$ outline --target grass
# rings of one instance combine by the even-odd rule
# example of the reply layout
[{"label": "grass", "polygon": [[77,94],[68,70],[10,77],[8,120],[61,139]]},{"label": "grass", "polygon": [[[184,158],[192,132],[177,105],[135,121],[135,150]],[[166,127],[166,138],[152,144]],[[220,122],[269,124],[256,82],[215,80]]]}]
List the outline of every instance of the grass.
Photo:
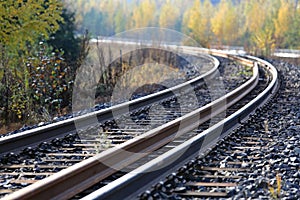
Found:
[{"label": "grass", "polygon": [[242,70],[237,73],[238,76],[242,76],[241,75],[248,77],[251,77],[253,74],[252,67],[246,66],[243,65],[243,66]]},{"label": "grass", "polygon": [[276,186],[274,187],[269,184],[269,190],[272,198],[278,200],[276,199],[280,199],[281,193],[281,185],[282,181],[280,175],[277,174],[276,177]]},{"label": "grass", "polygon": [[23,125],[20,123],[10,123],[8,126],[4,125],[1,127],[0,128],[0,134],[5,134],[12,131],[20,129]]}]

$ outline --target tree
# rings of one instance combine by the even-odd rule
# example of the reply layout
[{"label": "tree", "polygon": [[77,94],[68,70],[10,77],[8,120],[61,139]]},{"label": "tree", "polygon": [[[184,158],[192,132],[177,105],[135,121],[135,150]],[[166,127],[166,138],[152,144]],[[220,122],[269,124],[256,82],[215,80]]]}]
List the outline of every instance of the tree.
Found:
[{"label": "tree", "polygon": [[243,32],[243,39],[245,39],[244,44],[246,43],[249,49],[248,50],[258,54],[264,55],[268,55],[272,52],[275,47],[274,29],[274,19],[276,18],[278,9],[280,4],[278,4],[279,0],[250,0],[242,3],[244,19],[245,26]]},{"label": "tree", "polygon": [[264,24],[267,16],[266,14],[266,10],[264,10],[264,5],[263,7],[264,2],[261,0],[255,1],[257,0],[251,0],[249,1],[245,1],[246,5],[245,6],[245,10],[244,14],[246,17],[245,26],[248,31],[252,33],[254,33],[263,27]]},{"label": "tree", "polygon": [[58,0],[20,0],[16,1],[12,0],[5,1],[0,1],[0,14],[1,12],[0,21],[0,43],[9,51],[14,53],[18,50],[26,50],[28,44],[34,44],[42,35],[44,38],[48,38],[50,34],[58,30],[59,26],[58,22],[63,20],[61,16],[62,8],[62,3]]},{"label": "tree", "polygon": [[275,48],[274,29],[274,27],[271,21],[270,20],[265,23],[264,27],[253,34],[251,39],[255,46],[255,53],[258,54],[265,56],[269,56]]},{"label": "tree", "polygon": [[[21,94],[28,94],[29,86],[29,73],[27,69],[23,64],[24,58],[32,53],[32,48],[38,41],[42,37],[48,39],[51,33],[55,32],[59,27],[59,22],[63,20],[61,16],[62,8],[62,3],[58,0],[7,0],[0,2],[0,52],[1,50],[0,59],[0,71],[1,69],[0,77],[2,85],[1,87],[2,91],[5,95],[5,101],[0,103],[4,106],[4,116],[8,116],[13,114],[13,110],[14,104],[11,102],[28,102],[29,95],[23,95]],[[9,123],[7,119],[5,123]],[[23,97],[26,96],[27,100]]]},{"label": "tree", "polygon": [[74,73],[69,65],[63,59],[59,52],[54,54],[51,47],[46,43],[40,42],[40,44],[38,45],[36,54],[26,60],[26,67],[28,70],[30,76],[29,81],[30,88],[27,93],[23,94],[25,99],[29,95],[31,101],[33,105],[27,110],[21,109],[16,105],[17,111],[20,115],[26,117],[27,111],[31,112],[31,119],[39,113],[43,113],[45,109],[49,116],[47,120],[51,120],[51,116],[54,114],[62,114],[62,108],[68,107],[71,101],[72,89],[74,77],[73,78]]},{"label": "tree", "polygon": [[106,27],[106,35],[110,36],[114,34],[115,27],[114,26],[114,18],[116,10],[116,7],[119,7],[117,6],[115,6],[113,1],[101,1],[100,7],[101,5],[101,12],[102,10],[105,15]]},{"label": "tree", "polygon": [[78,66],[77,59],[79,57],[80,53],[80,47],[81,39],[75,36],[76,27],[75,24],[75,13],[71,12],[66,9],[63,9],[62,14],[63,21],[59,22],[59,27],[58,31],[51,35],[51,36],[47,42],[47,43],[55,49],[63,52],[63,56],[66,61],[68,65],[72,67],[74,72],[75,72]]},{"label": "tree", "polygon": [[295,14],[296,16],[296,12],[294,10],[294,6],[292,2],[284,0],[282,0],[280,1],[281,5],[278,11],[278,15],[276,19],[274,20],[275,26],[275,35],[277,46],[282,47],[287,47],[287,45],[285,41],[289,39],[286,37],[291,35],[292,34],[288,34],[294,29],[295,24],[297,28],[297,26],[294,22],[297,20]]},{"label": "tree", "polygon": [[297,6],[295,6],[296,8],[294,12],[295,13],[293,17],[292,23],[289,30],[286,35],[285,39],[284,40],[284,47],[289,48],[293,48],[300,49],[300,40],[297,38],[300,38],[300,8],[297,8]]},{"label": "tree", "polygon": [[194,39],[198,42],[201,43],[201,38],[203,34],[204,31],[203,26],[201,23],[200,1],[199,0],[195,0],[193,6],[184,13],[184,20],[183,20],[186,32]]},{"label": "tree", "polygon": [[223,0],[221,0],[220,4],[218,6],[214,16],[211,20],[212,27],[212,31],[221,45],[222,42],[226,42],[230,44],[235,41],[238,37],[239,30],[238,21],[238,16],[236,12],[236,10],[231,1]]},{"label": "tree", "polygon": [[139,6],[135,7],[133,11],[131,20],[132,24],[131,23],[131,28],[140,28],[144,27],[151,26],[155,18],[155,10],[156,6],[154,2],[149,0],[144,0],[146,1],[142,1]]},{"label": "tree", "polygon": [[184,17],[184,26],[187,26],[184,29],[190,36],[203,46],[205,47],[209,47],[210,46],[211,38],[211,25],[210,21],[212,10],[212,5],[209,1],[205,0],[203,4],[198,0],[195,0],[193,6],[185,12]]},{"label": "tree", "polygon": [[127,21],[126,19],[127,17],[123,8],[119,5],[117,9],[116,8],[116,13],[114,19],[115,29],[115,33],[117,34],[126,30],[126,21]]},{"label": "tree", "polygon": [[166,28],[175,29],[179,20],[180,14],[178,9],[174,6],[172,4],[170,0],[169,0],[162,6],[159,18],[159,26],[163,28]]},{"label": "tree", "polygon": [[93,8],[84,14],[82,24],[81,32],[82,32],[87,29],[94,37],[96,37],[100,35],[106,35],[106,23],[105,14],[95,8]]}]

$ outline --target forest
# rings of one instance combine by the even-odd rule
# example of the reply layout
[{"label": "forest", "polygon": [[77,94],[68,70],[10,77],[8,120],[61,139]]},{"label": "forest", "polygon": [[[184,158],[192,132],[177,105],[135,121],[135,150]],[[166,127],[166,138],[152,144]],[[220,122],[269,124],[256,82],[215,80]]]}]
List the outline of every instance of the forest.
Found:
[{"label": "forest", "polygon": [[28,124],[34,124],[43,121],[51,121],[54,116],[59,116],[70,113],[72,98],[72,89],[76,73],[88,53],[88,47],[89,39],[101,36],[111,36],[127,30],[149,26],[173,29],[188,35],[204,47],[212,47],[226,45],[243,46],[247,51],[257,55],[269,56],[275,48],[285,48],[300,49],[300,7],[297,0],[249,0],[245,1],[229,0],[212,1],[208,0],[126,0],[7,0],[0,3],[0,91],[2,95],[0,101],[0,134],[16,127],[10,127],[12,123],[19,127]]},{"label": "forest", "polygon": [[101,36],[110,36],[131,29],[150,26],[174,29],[190,36],[198,42],[201,46],[206,47],[225,45],[243,46],[247,50],[256,54],[267,55],[271,53],[275,48],[287,48],[300,49],[300,43],[300,6],[297,0],[249,0],[245,1],[233,0],[223,0],[219,1],[203,0],[145,0],[141,1],[135,0],[128,1],[92,0],[65,0],[67,6],[76,12],[76,22],[78,25],[78,30],[81,34],[87,28],[94,37]]}]

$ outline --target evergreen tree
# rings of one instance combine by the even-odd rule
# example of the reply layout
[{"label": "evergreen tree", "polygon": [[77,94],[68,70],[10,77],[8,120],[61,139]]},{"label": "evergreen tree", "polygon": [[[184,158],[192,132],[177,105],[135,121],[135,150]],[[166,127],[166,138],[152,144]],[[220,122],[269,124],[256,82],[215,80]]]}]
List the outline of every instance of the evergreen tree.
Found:
[{"label": "evergreen tree", "polygon": [[68,64],[68,65],[73,67],[75,72],[77,65],[76,67],[77,62],[77,58],[79,57],[80,51],[80,47],[81,39],[75,35],[76,33],[75,19],[74,17],[75,13],[73,13],[67,10],[68,9],[63,9],[62,14],[63,19],[64,21],[59,23],[59,28],[57,32],[53,34],[47,42],[47,43],[55,49],[59,51],[63,52],[63,56]]}]

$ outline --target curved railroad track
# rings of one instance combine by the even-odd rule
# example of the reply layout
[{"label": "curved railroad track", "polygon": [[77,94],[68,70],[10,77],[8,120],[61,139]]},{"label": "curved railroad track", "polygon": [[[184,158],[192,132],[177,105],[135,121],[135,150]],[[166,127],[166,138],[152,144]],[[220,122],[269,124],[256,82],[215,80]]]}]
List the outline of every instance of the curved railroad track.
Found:
[{"label": "curved railroad track", "polygon": [[[191,156],[199,153],[199,145],[201,154],[229,133],[227,132],[237,126],[271,97],[277,88],[277,71],[272,65],[258,58],[247,56],[230,55],[220,51],[214,51],[189,47],[182,47],[186,53],[198,55],[205,53],[230,59],[252,68],[252,77],[239,86],[222,97],[199,106],[196,110],[177,115],[178,103],[173,94],[175,92],[182,93],[187,96],[187,85],[191,85],[195,88],[201,89],[206,81],[215,78],[219,65],[219,61],[213,57],[205,56],[215,64],[213,68],[201,76],[169,89],[87,115],[81,116],[15,135],[0,139],[1,149],[2,154],[13,151],[18,152],[27,147],[25,151],[27,156],[35,157],[37,153],[30,146],[62,136],[69,134],[62,139],[54,139],[59,147],[63,140],[75,141],[81,139],[74,133],[75,127],[75,119],[81,123],[82,134],[87,136],[83,144],[71,145],[66,145],[62,147],[66,153],[53,153],[47,142],[38,145],[43,153],[53,157],[52,166],[45,160],[41,163],[24,163],[32,170],[19,172],[14,170],[23,167],[14,164],[13,153],[6,156],[8,164],[0,166],[2,170],[1,182],[5,181],[5,177],[18,176],[29,176],[27,179],[17,178],[7,183],[9,187],[12,182],[30,185],[15,192],[13,189],[8,188],[6,193],[12,193],[4,199],[25,199],[58,198],[62,199],[71,198],[89,188],[95,184],[110,178],[120,170],[131,171],[130,173],[122,173],[116,176],[117,180],[110,180],[100,189],[85,198],[95,197],[102,198],[121,198],[134,194],[134,185],[146,185],[144,180],[149,180],[149,176],[154,182],[159,176],[167,173],[173,167],[190,159]],[[168,120],[147,130],[142,130],[137,134],[131,130],[117,130],[113,119],[112,110],[120,114],[125,114],[124,108],[129,107],[132,115],[140,124],[146,121],[142,118],[148,115],[149,105],[156,104],[168,107],[173,116]],[[115,140],[115,143],[121,143],[116,145],[107,144],[112,147],[108,149],[94,142],[100,137],[92,134],[100,128]],[[67,165],[62,164],[68,156],[67,151],[72,151],[73,154]],[[90,120],[96,116],[100,124],[91,126]],[[215,121],[209,128],[207,124],[212,117],[222,121]],[[226,111],[230,111],[224,119],[220,118],[220,114]],[[38,175],[44,181],[29,178]],[[41,172],[41,168],[47,168],[49,172]],[[156,159],[148,162],[149,156]],[[80,153],[74,154],[76,148]],[[152,170],[159,167],[159,171]],[[105,135],[101,134],[102,140]]]},{"label": "curved railroad track", "polygon": [[[174,145],[172,149],[165,148],[165,150],[160,149],[158,152],[151,154],[151,158],[156,158],[132,171],[128,174],[97,189],[93,188],[94,192],[83,199],[132,199],[138,198],[143,199],[176,199],[187,198],[191,199],[198,198],[227,198],[234,194],[234,189],[238,183],[229,181],[233,179],[238,181],[239,176],[235,175],[231,172],[237,172],[244,173],[244,177],[247,178],[248,164],[245,160],[219,160],[215,159],[213,163],[206,163],[204,154],[211,151],[214,156],[215,149],[211,150],[214,146],[228,136],[229,132],[240,124],[258,108],[259,112],[261,106],[274,94],[278,87],[277,72],[275,68],[270,64],[260,59],[249,57],[252,61],[254,60],[266,69],[265,73],[271,73],[267,76],[270,80],[258,87],[258,91],[254,93],[250,100],[246,98],[246,102],[241,101],[239,107],[234,109],[235,112],[223,120],[217,123],[205,131],[199,130],[200,134],[187,140],[179,145]],[[258,145],[253,147],[253,144],[258,144],[257,140],[269,141],[261,135],[253,135],[241,135],[248,141],[243,142],[251,146],[234,147],[233,150],[261,148]],[[194,177],[193,172],[199,169],[200,174]],[[223,53],[219,51],[215,54],[219,56]],[[236,168],[232,167],[229,166],[234,164]],[[239,152],[232,152],[238,155]],[[225,167],[224,162],[229,167]],[[205,179],[201,183],[201,178]],[[224,54],[222,56],[231,56]],[[267,143],[261,143],[262,146]],[[263,79],[264,75],[259,78]],[[242,163],[244,168],[241,167]],[[174,171],[177,167],[178,170]],[[87,194],[83,194],[81,197]],[[220,172],[220,174],[215,173]],[[141,192],[147,190],[146,192]]]}]

